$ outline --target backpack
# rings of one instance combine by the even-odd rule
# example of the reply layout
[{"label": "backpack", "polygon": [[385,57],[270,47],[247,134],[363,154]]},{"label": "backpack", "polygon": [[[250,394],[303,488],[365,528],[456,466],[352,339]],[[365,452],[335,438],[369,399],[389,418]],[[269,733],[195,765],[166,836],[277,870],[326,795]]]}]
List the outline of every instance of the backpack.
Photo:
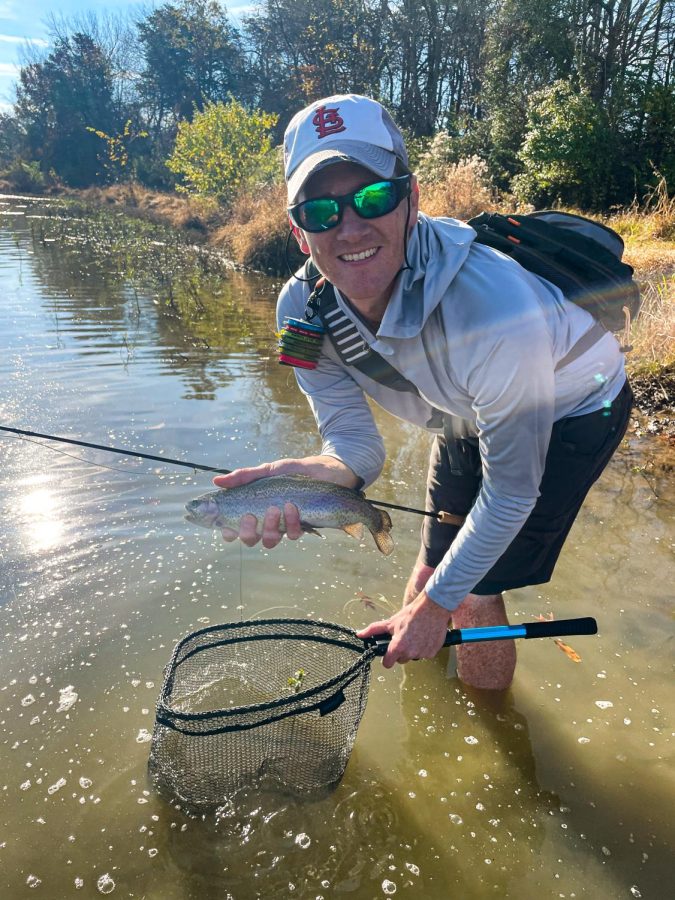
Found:
[{"label": "backpack", "polygon": [[566,298],[585,309],[609,331],[620,332],[637,314],[641,303],[639,287],[633,279],[633,268],[621,260],[625,244],[619,234],[606,226],[581,216],[552,210],[546,210],[525,215],[484,213],[467,221],[477,233],[476,242],[499,250],[514,259],[525,268],[553,283],[561,289]]}]

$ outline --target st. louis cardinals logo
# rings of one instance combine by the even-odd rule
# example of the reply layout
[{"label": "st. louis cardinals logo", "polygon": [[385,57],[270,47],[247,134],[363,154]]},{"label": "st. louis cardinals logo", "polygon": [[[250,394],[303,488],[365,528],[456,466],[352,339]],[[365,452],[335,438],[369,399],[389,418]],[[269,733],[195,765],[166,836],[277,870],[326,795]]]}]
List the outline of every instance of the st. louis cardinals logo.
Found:
[{"label": "st. louis cardinals logo", "polygon": [[343,120],[338,114],[339,108],[329,108],[322,106],[317,109],[312,122],[320,138],[328,136],[347,130]]}]

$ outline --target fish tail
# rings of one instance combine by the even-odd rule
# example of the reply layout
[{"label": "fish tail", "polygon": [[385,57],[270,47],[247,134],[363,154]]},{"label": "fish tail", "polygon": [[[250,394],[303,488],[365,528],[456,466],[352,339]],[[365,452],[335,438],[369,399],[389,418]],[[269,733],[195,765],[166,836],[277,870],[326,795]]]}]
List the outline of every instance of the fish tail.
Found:
[{"label": "fish tail", "polygon": [[378,549],[385,555],[390,555],[394,548],[394,543],[390,533],[392,526],[391,518],[385,510],[375,509],[376,515],[379,520],[374,527],[370,529]]}]

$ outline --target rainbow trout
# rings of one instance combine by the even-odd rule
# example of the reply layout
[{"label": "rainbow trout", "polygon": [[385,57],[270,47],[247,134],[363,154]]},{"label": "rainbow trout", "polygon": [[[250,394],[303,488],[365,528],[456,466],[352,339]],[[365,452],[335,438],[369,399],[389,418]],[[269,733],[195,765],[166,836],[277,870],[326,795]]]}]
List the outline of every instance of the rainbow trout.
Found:
[{"label": "rainbow trout", "polygon": [[241,517],[249,512],[261,521],[268,507],[275,506],[282,510],[280,532],[285,532],[283,508],[285,502],[290,502],[298,507],[303,531],[318,534],[317,528],[338,528],[359,540],[363,539],[365,524],[371,532],[379,550],[386,556],[393,551],[393,543],[390,533],[392,525],[389,515],[373,506],[361,493],[330,482],[317,480],[301,475],[283,475],[263,478],[238,487],[211,491],[186,504],[188,521],[207,528],[230,528],[238,530]]}]

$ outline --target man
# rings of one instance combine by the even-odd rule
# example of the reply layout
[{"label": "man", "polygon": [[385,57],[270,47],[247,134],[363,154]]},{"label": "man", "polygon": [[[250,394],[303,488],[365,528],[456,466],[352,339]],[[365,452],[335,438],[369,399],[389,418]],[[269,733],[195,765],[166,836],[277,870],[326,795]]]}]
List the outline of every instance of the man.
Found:
[{"label": "man", "polygon": [[[339,311],[354,323],[364,344],[376,351],[417,388],[419,394],[397,391],[344,362],[325,336],[317,368],[296,368],[297,381],[312,407],[324,443],[320,456],[281,460],[215,478],[215,485],[228,487],[273,474],[302,474],[352,487],[369,486],[380,473],[385,453],[364,393],[402,419],[437,430],[427,482],[427,509],[453,512],[463,524],[450,525],[428,520],[422,529],[422,545],[398,613],[361,631],[361,637],[386,630],[393,636],[383,665],[436,655],[448,628],[507,624],[502,591],[549,580],[564,540],[587,492],[605,466],[626,429],[631,401],[619,345],[608,331],[589,342],[593,317],[563,297],[557,288],[491,248],[474,243],[475,231],[454,219],[432,219],[418,213],[418,186],[410,170],[402,136],[386,111],[376,101],[352,94],[321,99],[297,114],[287,128],[284,144],[290,222],[300,248],[333,286]],[[478,688],[504,689],[510,684],[516,662],[513,641],[459,646],[457,656],[459,678]],[[252,515],[243,517],[239,533],[224,530],[224,539],[273,547],[279,542],[279,509],[271,508],[260,525]],[[303,317],[311,287],[299,272],[281,291],[277,318]],[[469,434],[462,441],[434,425],[435,409],[464,421]],[[297,508],[287,503],[283,511],[290,540],[301,536]]]}]

